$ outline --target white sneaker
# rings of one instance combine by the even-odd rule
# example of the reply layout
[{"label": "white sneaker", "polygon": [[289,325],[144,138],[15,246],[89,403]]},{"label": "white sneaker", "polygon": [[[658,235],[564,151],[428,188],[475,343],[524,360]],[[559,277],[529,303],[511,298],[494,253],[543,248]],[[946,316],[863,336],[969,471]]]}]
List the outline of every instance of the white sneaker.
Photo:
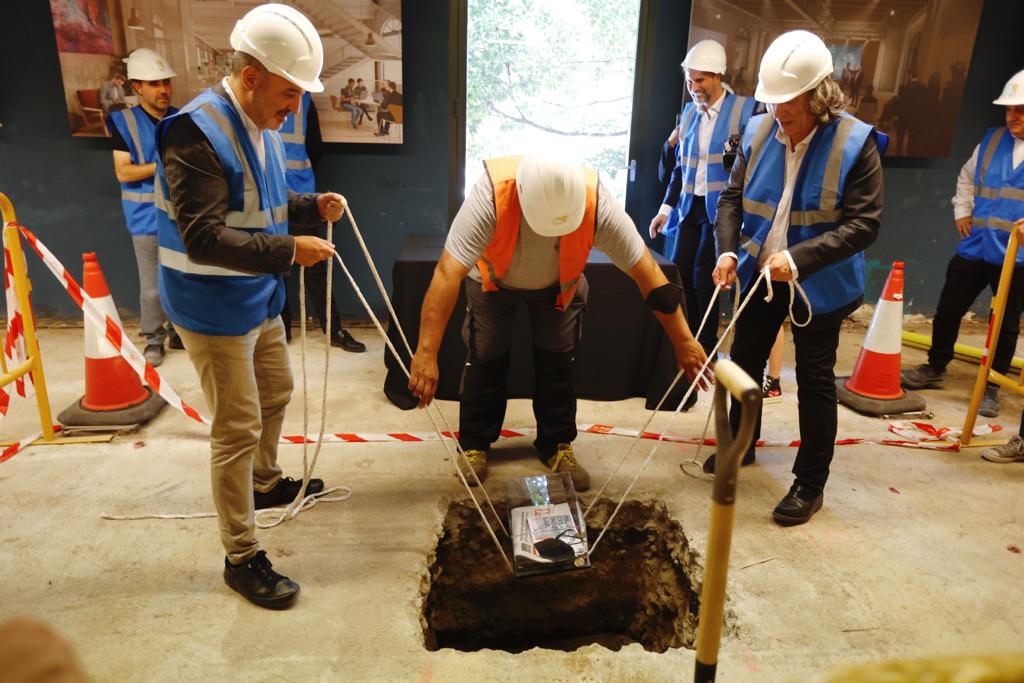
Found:
[{"label": "white sneaker", "polygon": [[1014,435],[1007,444],[991,448],[985,449],[981,454],[982,458],[991,462],[999,463],[1024,462],[1024,439],[1018,435]]}]

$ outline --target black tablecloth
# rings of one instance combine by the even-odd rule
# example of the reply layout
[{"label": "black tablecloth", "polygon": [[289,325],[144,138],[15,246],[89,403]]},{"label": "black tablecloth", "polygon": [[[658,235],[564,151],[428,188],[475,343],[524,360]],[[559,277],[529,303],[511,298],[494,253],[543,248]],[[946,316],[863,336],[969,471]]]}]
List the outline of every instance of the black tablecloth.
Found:
[{"label": "black tablecloth", "polygon": [[[644,301],[635,283],[601,252],[592,249],[584,272],[590,287],[581,341],[577,349],[575,368],[577,395],[581,398],[597,400],[620,400],[635,396],[646,396],[648,409],[652,409],[677,373],[671,343]],[[414,351],[417,343],[421,305],[444,244],[445,236],[435,235],[408,235],[393,270],[393,300],[396,313]],[[456,400],[467,352],[461,333],[465,310],[465,295],[462,289],[444,335],[438,359],[440,376],[436,395],[438,399]],[[521,306],[514,328],[508,392],[510,398],[528,398],[532,396],[533,372],[528,316]],[[407,379],[389,351],[385,350],[387,373],[384,390],[391,402],[403,409],[413,408],[417,402],[407,388]],[[676,265],[655,254],[656,260],[671,283],[680,283]],[[409,360],[393,320],[388,334],[407,366]],[[686,388],[684,380],[665,404],[665,409],[675,409]]]}]

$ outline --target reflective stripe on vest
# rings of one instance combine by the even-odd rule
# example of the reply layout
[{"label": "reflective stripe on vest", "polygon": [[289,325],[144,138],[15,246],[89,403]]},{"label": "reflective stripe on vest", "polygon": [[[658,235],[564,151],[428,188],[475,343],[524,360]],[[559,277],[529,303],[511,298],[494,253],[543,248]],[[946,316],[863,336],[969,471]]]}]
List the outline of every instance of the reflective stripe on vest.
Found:
[{"label": "reflective stripe on vest", "polygon": [[[1016,221],[1024,216],[1024,163],[1014,170],[1012,157],[1015,143],[1013,137],[1004,126],[988,130],[979,147],[981,151],[980,160],[975,170],[974,203],[971,221],[971,234],[958,243],[957,254],[966,259],[1000,265],[1004,261],[1010,233]],[[1024,265],[1024,255],[1018,251],[1015,262],[1019,266]]]},{"label": "reflective stripe on vest", "polygon": [[[140,105],[110,113],[110,120],[122,137],[129,149],[131,164],[140,166],[154,162],[156,158],[155,124]],[[155,235],[157,231],[154,201],[154,176],[139,180],[121,183],[122,208],[129,232],[134,235]],[[170,108],[167,115],[171,115],[178,110]]]},{"label": "reflective stripe on vest", "polygon": [[[191,331],[214,335],[242,335],[280,313],[284,302],[283,279],[278,275],[240,271],[210,263],[198,263],[187,254],[174,216],[162,163],[158,162],[156,196],[159,248],[159,280],[161,301],[171,321]],[[228,184],[228,210],[225,216],[225,227],[267,234],[286,234],[288,213],[284,146],[276,131],[262,131],[266,167],[261,165],[256,151],[234,106],[225,98],[208,89],[183,108],[179,115],[189,116],[210,142],[219,160]],[[171,123],[162,122],[157,134],[159,138]]]},{"label": "reflective stripe on vest", "polygon": [[[496,215],[495,233],[477,263],[482,279],[483,291],[496,291],[511,264],[519,234],[522,216],[516,185],[516,172],[522,156],[510,156],[486,160],[484,164],[493,186]],[[596,225],[598,174],[593,170],[584,166],[584,174],[586,182],[586,206],[580,225],[572,232],[559,238],[559,292],[554,305],[563,312],[572,301],[577,286],[593,244]]]},{"label": "reflective stripe on vest", "polygon": [[[847,114],[818,129],[812,139],[797,175],[787,232],[787,244],[791,246],[835,229],[842,218],[842,200],[847,174],[859,157],[872,128]],[[747,128],[743,143],[744,154],[748,161],[742,201],[743,223],[740,236],[739,275],[743,287],[747,286],[757,269],[763,246],[770,232],[783,191],[786,174],[786,146],[775,137],[779,126],[771,116],[764,115]],[[859,253],[829,265],[801,281],[815,314],[827,313],[854,301],[863,294],[864,274],[863,254]]]},{"label": "reflective stripe on vest", "polygon": [[300,100],[300,104],[298,112],[289,116],[281,126],[280,133],[287,159],[286,174],[286,179],[288,186],[293,192],[302,193],[308,193],[315,192],[315,177],[306,147],[306,136],[308,129],[309,110],[314,106],[310,93],[304,93]]}]

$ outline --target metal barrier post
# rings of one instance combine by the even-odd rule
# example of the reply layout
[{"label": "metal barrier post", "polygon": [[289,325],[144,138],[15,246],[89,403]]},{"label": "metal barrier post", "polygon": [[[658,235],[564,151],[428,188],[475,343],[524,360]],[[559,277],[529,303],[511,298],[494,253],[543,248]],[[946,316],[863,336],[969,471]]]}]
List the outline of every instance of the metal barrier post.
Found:
[{"label": "metal barrier post", "polygon": [[5,386],[26,374],[30,374],[34,385],[44,441],[53,442],[55,437],[45,381],[41,356],[36,335],[34,316],[30,304],[29,294],[31,290],[31,284],[27,274],[21,238],[13,205],[5,195],[0,192],[0,208],[4,225],[4,242],[10,254],[14,278],[14,288],[21,314],[28,359],[14,368],[5,368],[0,378],[0,386]]}]

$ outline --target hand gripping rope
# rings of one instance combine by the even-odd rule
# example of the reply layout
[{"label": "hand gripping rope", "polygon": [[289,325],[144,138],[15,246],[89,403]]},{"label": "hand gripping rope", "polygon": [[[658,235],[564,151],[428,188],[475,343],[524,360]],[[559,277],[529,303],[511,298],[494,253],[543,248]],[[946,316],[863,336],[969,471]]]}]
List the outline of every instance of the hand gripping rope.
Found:
[{"label": "hand gripping rope", "polygon": [[[811,322],[812,315],[810,303],[802,287],[794,281],[788,282],[790,295],[789,308],[789,318],[795,327],[805,327]],[[680,464],[681,471],[691,477],[708,480],[712,480],[714,476],[705,474],[702,469],[698,475],[693,475],[685,468],[689,465],[703,466],[700,456],[706,441],[711,419],[714,411],[713,404],[709,409],[702,434],[698,446],[697,451],[693,458],[685,460]],[[807,320],[802,323],[797,323],[793,314],[793,308],[795,297],[795,290],[798,290],[806,305],[808,312]],[[770,277],[770,267],[765,264],[765,279],[768,292],[765,298],[765,302],[771,302],[774,295],[772,281]],[[739,302],[738,298],[734,298],[733,318],[736,318],[738,314],[737,310]],[[720,287],[716,286],[715,294],[712,298],[712,304],[719,291]],[[700,328],[703,328],[703,321]]]},{"label": "hand gripping rope", "polygon": [[[305,497],[305,492],[315,467],[323,441],[326,414],[327,364],[325,360],[325,366],[320,429],[311,464],[308,459],[308,439],[303,438],[304,450],[303,454],[304,466],[303,486],[295,500],[288,507],[263,510],[257,516],[257,527],[270,528],[296,516],[302,511],[313,507],[318,500],[331,501],[347,500],[352,494],[350,487],[336,487]],[[512,566],[492,527],[459,467],[456,458],[450,450],[449,440],[454,440],[459,456],[466,457],[457,440],[451,439],[452,431],[439,406],[434,405],[447,429],[447,435],[443,433],[430,410],[426,412],[455,469],[457,475],[470,496],[507,567],[512,572]],[[345,210],[379,288],[410,356],[413,354],[376,267],[362,237],[350,208],[346,206]],[[301,349],[303,380],[303,435],[308,434],[308,401],[305,342],[305,300],[304,267],[300,272]],[[388,348],[395,357],[406,376],[410,374],[400,356],[393,346],[340,255],[335,251],[335,257]],[[126,520],[154,518],[169,519],[212,517],[214,513],[195,513],[179,515],[135,515],[125,516],[101,515],[103,519]],[[489,507],[503,532],[507,532],[489,497],[470,466],[470,472],[483,492]],[[326,303],[328,331],[330,319],[333,268],[328,268]],[[333,221],[327,223],[328,242],[332,239]],[[272,516],[272,520],[264,524],[260,519],[265,516]],[[325,497],[334,492],[340,492],[338,496]],[[326,353],[329,360],[330,347],[328,342]]]},{"label": "hand gripping rope", "polygon": [[[667,423],[663,428],[650,452],[625,490],[589,551],[592,555],[643,471],[650,462],[664,438],[669,428],[699,383],[694,381],[684,395]],[[702,378],[719,348],[732,332],[740,315],[749,303],[761,280],[767,280],[768,294],[764,301],[771,302],[773,294],[770,276],[770,268],[766,265],[735,312],[733,318],[697,374],[695,380]],[[585,519],[608,484],[631,454],[662,405],[684,374],[681,368],[642,427],[634,438],[626,454],[601,487],[583,514]],[[811,322],[811,311],[809,301],[799,284],[794,281],[789,281],[790,295],[789,313],[792,319],[794,297],[794,289],[799,289],[808,309],[808,319],[797,327],[804,327]],[[695,337],[699,336],[707,322],[711,308],[710,304]],[[712,302],[722,288],[719,284],[715,291]],[[701,441],[706,437],[707,423]]]},{"label": "hand gripping rope", "polygon": [[[353,490],[346,486],[335,486],[307,496],[306,491],[315,469],[322,446],[326,419],[327,385],[331,345],[329,338],[325,342],[325,356],[319,431],[311,463],[308,456],[308,440],[303,438],[303,483],[295,499],[286,508],[276,508],[257,511],[255,517],[258,528],[271,528],[280,524],[315,506],[319,502],[340,502],[350,499]],[[300,266],[300,351],[302,375],[303,423],[303,435],[308,435],[308,384],[306,358],[306,323],[305,266]],[[333,268],[327,268],[326,279],[325,328],[330,334],[331,326],[331,305]],[[332,242],[333,222],[328,221],[326,236],[328,242]],[[271,522],[261,523],[261,517],[270,517]]]},{"label": "hand gripping rope", "polygon": [[[457,458],[462,457],[468,463],[468,459],[457,439],[450,439],[455,445],[457,453],[453,455],[450,449],[449,438],[446,438],[430,409],[436,410],[449,435],[454,433],[439,406],[432,402],[425,410],[446,451],[459,479],[473,502],[487,530],[510,572],[514,574],[512,566],[505,551],[459,466]],[[345,210],[381,294],[410,358],[415,355],[409,343],[371,256],[366,246],[350,208],[346,205]],[[406,376],[410,377],[410,372],[399,353],[394,347],[340,255],[336,252],[335,257],[387,347]],[[472,467],[467,467],[476,483],[480,488],[489,507],[499,526],[507,537],[508,532],[497,513],[489,496]]]}]

